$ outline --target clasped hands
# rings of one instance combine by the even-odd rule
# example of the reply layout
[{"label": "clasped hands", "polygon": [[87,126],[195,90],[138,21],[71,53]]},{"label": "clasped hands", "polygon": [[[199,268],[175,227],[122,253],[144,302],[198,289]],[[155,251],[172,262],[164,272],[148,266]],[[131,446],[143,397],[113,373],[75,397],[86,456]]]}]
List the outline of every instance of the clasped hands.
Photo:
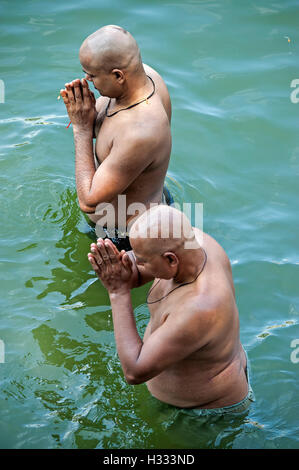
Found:
[{"label": "clasped hands", "polygon": [[133,275],[132,262],[128,254],[123,249],[120,253],[111,240],[107,239],[104,240],[99,237],[97,244],[93,243],[91,245],[91,253],[88,253],[88,259],[101,282],[110,294],[126,294],[134,287],[133,282]]},{"label": "clasped hands", "polygon": [[77,129],[90,132],[93,132],[94,122],[97,114],[96,109],[96,100],[93,92],[89,88],[87,81],[83,78],[81,81],[77,79],[65,84],[65,89],[60,90],[60,94],[63,100],[65,105],[74,130]]}]

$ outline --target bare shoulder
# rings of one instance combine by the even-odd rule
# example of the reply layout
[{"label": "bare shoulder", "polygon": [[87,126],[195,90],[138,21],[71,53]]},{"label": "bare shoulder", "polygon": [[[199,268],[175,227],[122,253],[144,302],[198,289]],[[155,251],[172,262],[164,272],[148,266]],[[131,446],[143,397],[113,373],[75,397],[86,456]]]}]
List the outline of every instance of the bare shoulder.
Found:
[{"label": "bare shoulder", "polygon": [[158,149],[163,137],[161,130],[161,125],[160,127],[150,120],[143,119],[137,120],[133,117],[123,122],[119,121],[118,132],[114,137],[113,144],[115,148],[119,147],[129,152],[137,152],[138,156],[148,154]]},{"label": "bare shoulder", "polygon": [[94,137],[96,138],[98,134],[100,128],[102,124],[105,117],[105,111],[109,101],[110,100],[106,97],[100,96],[96,101],[96,108],[97,114],[94,125]]},{"label": "bare shoulder", "polygon": [[205,290],[205,295],[203,301],[203,305],[207,306],[208,304],[213,310],[224,312],[227,308],[230,310],[234,309],[235,297],[235,290],[232,269],[229,257],[221,245],[210,235],[195,228],[194,230],[199,242],[206,252],[208,261],[206,273],[207,277],[207,287]]},{"label": "bare shoulder", "polygon": [[209,289],[194,295],[188,295],[184,302],[178,302],[174,315],[169,315],[168,319],[175,324],[177,329],[185,332],[187,338],[198,341],[198,348],[202,348],[212,341],[221,336],[223,332],[229,333],[234,324],[236,324],[235,307],[231,289],[225,288],[223,286],[218,289]]},{"label": "bare shoulder", "polygon": [[219,307],[219,303],[218,299],[214,296],[208,293],[199,293],[195,290],[193,294],[189,294],[185,297],[183,302],[178,302],[176,309],[175,317],[180,318],[180,321],[185,322],[190,322],[193,324],[204,326],[208,324],[209,322],[214,321],[214,315],[217,314],[217,310]]},{"label": "bare shoulder", "polygon": [[187,342],[192,342],[197,349],[201,348],[207,345],[211,339],[211,335],[215,331],[217,319],[216,307],[211,303],[207,302],[203,303],[199,297],[193,299],[189,297],[185,299],[186,301],[178,303],[174,311],[169,314],[165,320],[168,330],[172,331],[173,334],[177,334]]},{"label": "bare shoulder", "polygon": [[129,147],[138,150],[139,156],[143,151],[147,154],[158,150],[161,146],[163,147],[168,143],[169,137],[169,123],[165,113],[159,118],[155,108],[149,109],[140,107],[128,115],[119,116],[118,123],[118,131],[114,138],[113,144],[118,145],[125,146],[126,150]]},{"label": "bare shoulder", "polygon": [[170,123],[171,120],[171,113],[172,115],[171,102],[169,92],[166,84],[164,80],[160,74],[154,69],[148,65],[147,64],[143,64],[145,72],[148,75],[154,80],[156,88],[157,93],[160,97],[161,101],[166,112]]},{"label": "bare shoulder", "polygon": [[155,69],[150,66],[146,64],[143,64],[145,72],[153,78],[155,78],[158,82],[158,84],[162,83],[165,84],[165,83],[162,77]]},{"label": "bare shoulder", "polygon": [[101,114],[104,113],[109,101],[109,98],[104,96],[100,96],[100,97],[96,99],[96,111]]},{"label": "bare shoulder", "polygon": [[231,268],[230,261],[228,256],[224,249],[217,240],[207,233],[200,230],[200,229],[193,227],[196,237],[199,243],[206,251],[213,260],[214,262],[218,260],[219,263],[224,263],[225,266]]}]

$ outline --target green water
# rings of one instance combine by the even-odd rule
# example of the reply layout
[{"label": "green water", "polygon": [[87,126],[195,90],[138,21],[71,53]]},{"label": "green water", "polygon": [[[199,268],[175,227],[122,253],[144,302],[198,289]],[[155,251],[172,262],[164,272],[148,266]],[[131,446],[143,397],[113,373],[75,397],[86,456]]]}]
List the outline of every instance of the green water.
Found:
[{"label": "green water", "polygon": [[[0,448],[298,448],[298,383],[299,363],[291,360],[291,342],[299,338],[298,253],[298,196],[299,153],[298,126],[299,105],[291,102],[291,81],[298,78],[299,35],[298,31],[299,1],[240,0],[208,1],[87,1],[0,1],[1,38],[1,78],[5,85],[5,102],[0,104],[1,239],[0,243],[1,295],[0,338],[5,344],[5,362],[0,364]],[[241,338],[250,358],[255,402],[246,416],[238,419],[200,420],[174,414],[173,409],[150,398],[145,385],[129,386],[125,382],[116,352],[109,297],[94,276],[86,257],[90,242],[85,221],[76,201],[72,130],[64,128],[68,121],[62,101],[57,101],[58,92],[65,82],[82,76],[78,53],[81,42],[88,34],[105,24],[118,24],[128,29],[139,42],[144,62],[159,70],[168,85],[173,105],[173,148],[169,172],[169,186],[178,202],[202,202],[204,209],[204,230],[217,239],[231,259],[240,314]],[[133,301],[139,332],[143,332],[148,316],[145,287],[133,292]]]}]

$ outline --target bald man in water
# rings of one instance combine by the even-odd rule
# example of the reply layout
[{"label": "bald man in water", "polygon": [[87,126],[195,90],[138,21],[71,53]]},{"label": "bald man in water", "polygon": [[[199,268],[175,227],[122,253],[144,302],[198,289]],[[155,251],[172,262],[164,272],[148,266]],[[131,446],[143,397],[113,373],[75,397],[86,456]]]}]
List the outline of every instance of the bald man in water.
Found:
[{"label": "bald man in water", "polygon": [[[115,226],[125,232],[136,211],[127,214],[128,207],[134,203],[139,203],[140,207],[149,208],[151,203],[160,203],[163,195],[163,185],[168,166],[171,150],[171,103],[167,88],[161,76],[153,69],[143,63],[137,43],[130,33],[119,26],[110,25],[101,28],[86,38],[80,48],[79,57],[83,70],[86,75],[81,81],[78,79],[66,84],[65,89],[60,92],[66,106],[73,127],[76,161],[76,179],[77,193],[80,207],[93,222],[107,224],[104,209],[109,202],[112,206],[115,214]],[[126,195],[125,205],[120,209],[127,213],[122,215],[123,225],[119,217],[119,195]],[[92,82],[102,96],[96,100],[86,81]],[[95,136],[95,153],[93,149],[93,140]]]},{"label": "bald man in water", "polygon": [[[212,237],[191,226],[187,218],[176,209],[161,205],[147,211],[136,220],[130,231],[130,240],[134,252],[119,252],[111,242],[99,239],[97,244],[92,244],[88,258],[97,275],[109,293],[112,309],[115,337],[118,353],[126,380],[130,384],[139,384],[145,382],[151,394],[160,401],[182,408],[198,408],[201,414],[205,412],[210,414],[236,413],[246,411],[254,397],[248,379],[246,355],[240,342],[238,310],[236,305],[234,287],[229,259],[222,248]],[[142,341],[137,331],[129,290],[155,279],[147,297],[150,314],[150,319]]]}]

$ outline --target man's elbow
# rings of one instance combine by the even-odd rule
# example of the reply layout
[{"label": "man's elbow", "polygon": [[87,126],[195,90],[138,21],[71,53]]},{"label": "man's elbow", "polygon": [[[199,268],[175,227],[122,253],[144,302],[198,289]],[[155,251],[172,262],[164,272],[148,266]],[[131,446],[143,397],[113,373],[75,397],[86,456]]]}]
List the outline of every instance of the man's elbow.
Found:
[{"label": "man's elbow", "polygon": [[88,214],[94,213],[96,209],[96,207],[91,206],[87,204],[83,201],[82,200],[78,200],[80,209],[85,213]]},{"label": "man's elbow", "polygon": [[100,210],[104,210],[106,205],[110,204],[114,197],[106,197],[104,200],[103,198],[99,199],[99,198],[95,199],[94,197],[90,196],[89,198],[88,194],[86,197],[82,198],[78,198],[79,205],[81,210],[86,213],[95,213],[95,212],[97,208]]},{"label": "man's elbow", "polygon": [[144,382],[139,382],[138,380],[133,377],[128,377],[126,376],[125,378],[128,385],[137,385],[142,383]]},{"label": "man's elbow", "polygon": [[137,385],[141,384],[145,382],[145,380],[134,376],[132,375],[125,375],[126,382],[130,385]]},{"label": "man's elbow", "polygon": [[127,372],[123,375],[125,375],[126,382],[130,385],[138,385],[144,383],[148,380],[148,379],[149,378],[144,375],[139,374],[130,372]]}]

